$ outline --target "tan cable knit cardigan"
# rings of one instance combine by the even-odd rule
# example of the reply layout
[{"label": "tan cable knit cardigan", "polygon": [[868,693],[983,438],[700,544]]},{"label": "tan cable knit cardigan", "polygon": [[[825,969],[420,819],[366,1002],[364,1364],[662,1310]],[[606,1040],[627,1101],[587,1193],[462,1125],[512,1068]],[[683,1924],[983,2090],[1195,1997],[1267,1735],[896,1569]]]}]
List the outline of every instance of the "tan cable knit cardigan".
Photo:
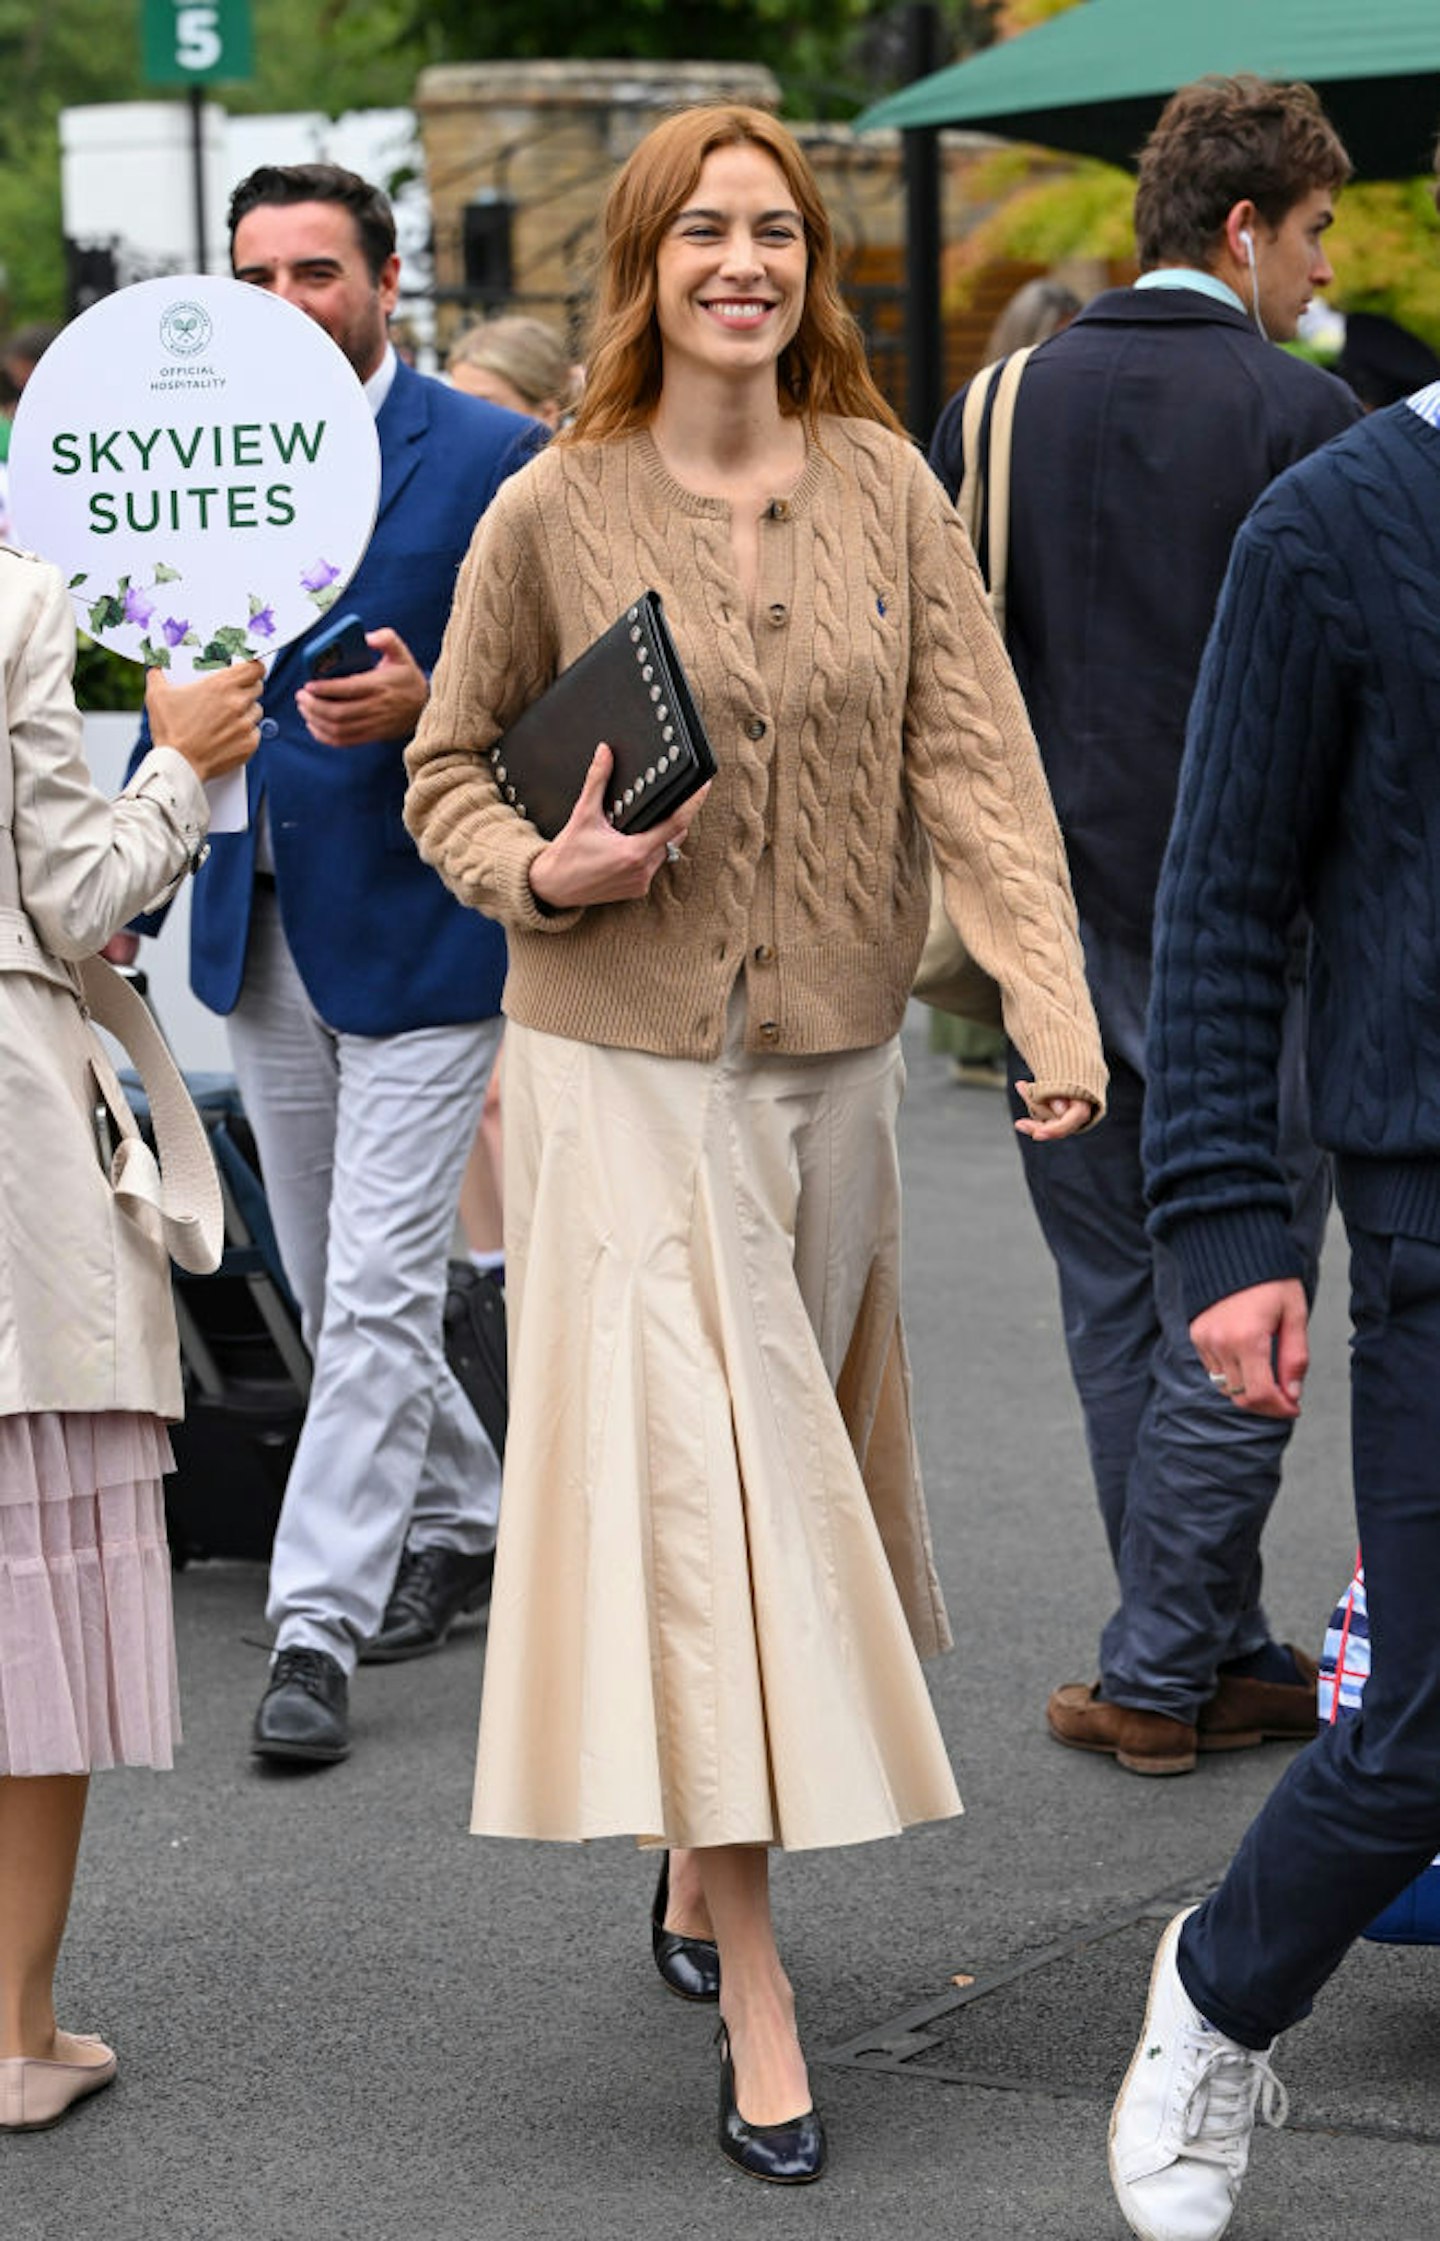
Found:
[{"label": "tan cable knit cardigan", "polygon": [[[926,930],[930,841],[945,876],[946,905],[970,948],[1002,985],[1007,1023],[1043,1096],[1103,1097],[1106,1075],[1083,972],[1063,849],[1028,721],[958,517],[917,451],[875,423],[827,417],[795,491],[762,519],[757,599],[747,617],[731,558],[728,504],[689,493],[669,475],[649,434],[549,450],[504,485],[481,522],[463,570],[428,706],[409,752],[406,821],[423,854],[462,900],[504,922],[511,949],[505,1011],[525,1025],[575,1039],[694,1059],[718,1055],[735,977],[745,974],[749,1047],[813,1054],[875,1045],[898,1030]],[[645,900],[548,915],[536,905],[527,877],[542,838],[497,794],[484,753],[494,739],[648,585],[660,592],[720,767],[676,864],[662,867]]]}]

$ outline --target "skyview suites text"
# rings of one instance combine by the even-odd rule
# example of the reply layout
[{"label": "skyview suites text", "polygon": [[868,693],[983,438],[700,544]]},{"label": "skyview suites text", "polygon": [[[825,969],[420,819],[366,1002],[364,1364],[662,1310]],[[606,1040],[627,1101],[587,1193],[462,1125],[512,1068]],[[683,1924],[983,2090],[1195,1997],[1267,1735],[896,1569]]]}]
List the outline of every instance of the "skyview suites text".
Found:
[{"label": "skyview suites text", "polygon": [[278,481],[261,488],[255,481],[181,486],[155,480],[124,487],[128,475],[160,476],[172,463],[188,473],[198,464],[219,469],[291,465],[299,458],[312,467],[318,462],[327,428],[323,419],[313,423],[248,422],[153,428],[146,432],[122,428],[91,432],[59,431],[51,438],[51,471],[58,477],[109,472],[121,480],[122,487],[101,486],[90,493],[88,507],[91,530],[105,536],[124,526],[138,535],[183,529],[286,527],[296,520],[293,484]]}]

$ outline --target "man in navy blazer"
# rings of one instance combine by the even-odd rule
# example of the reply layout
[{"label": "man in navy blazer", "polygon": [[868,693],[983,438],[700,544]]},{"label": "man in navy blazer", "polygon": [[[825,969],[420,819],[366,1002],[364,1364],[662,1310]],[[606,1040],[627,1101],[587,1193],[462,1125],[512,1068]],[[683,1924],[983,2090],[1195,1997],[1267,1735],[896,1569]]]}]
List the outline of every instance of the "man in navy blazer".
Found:
[{"label": "man in navy blazer", "polygon": [[442,1321],[446,1266],[461,1175],[498,1043],[506,951],[500,929],[453,900],[403,829],[404,750],[424,705],[462,557],[494,490],[544,439],[538,424],[422,378],[397,359],[387,333],[399,286],[393,217],[384,196],[353,173],[317,164],[259,168],[236,188],[229,211],[233,271],[311,315],[345,351],[376,412],[383,473],[375,535],[342,599],[360,615],[377,664],[362,674],[310,681],[303,638],[277,656],[263,694],[267,735],[250,768],[248,829],[214,838],[192,904],[192,983],[201,1000],[227,1017],[236,1072],[258,1147],[283,1259],[314,1357],[314,1382],[275,1540],[268,1610],[277,1645],[253,1748],[265,1757],[330,1762],[349,1751],[348,1678],[359,1656],[390,1660],[437,1647],[457,1615],[487,1598],[500,1493],[497,1457],[444,1359]]},{"label": "man in navy blazer", "polygon": [[[1291,338],[1312,291],[1332,279],[1321,242],[1350,163],[1309,87],[1209,79],[1175,94],[1142,152],[1135,210],[1140,282],[1102,294],[1028,360],[1019,383],[1013,433],[1005,630],[1065,835],[1089,973],[1111,1074],[1107,1122],[1090,1136],[1024,1158],[1027,1181],[1058,1274],[1066,1339],[1121,1602],[1102,1635],[1099,1682],[1063,1684],[1050,1695],[1047,1722],[1058,1742],[1111,1756],[1135,1774],[1186,1773],[1202,1752],[1315,1732],[1315,1664],[1272,1638],[1260,1596],[1260,1536],[1277,1489],[1288,1426],[1231,1411],[1195,1358],[1172,1255],[1147,1235],[1141,1149],[1152,919],[1195,679],[1234,537],[1250,506],[1275,476],[1350,425],[1359,408],[1336,379],[1271,346]],[[1281,1083],[1282,1142],[1297,1248],[1313,1283],[1328,1201],[1328,1170],[1309,1136],[1301,1063],[1298,977]],[[946,409],[930,457],[953,494],[961,477],[961,398]]]}]

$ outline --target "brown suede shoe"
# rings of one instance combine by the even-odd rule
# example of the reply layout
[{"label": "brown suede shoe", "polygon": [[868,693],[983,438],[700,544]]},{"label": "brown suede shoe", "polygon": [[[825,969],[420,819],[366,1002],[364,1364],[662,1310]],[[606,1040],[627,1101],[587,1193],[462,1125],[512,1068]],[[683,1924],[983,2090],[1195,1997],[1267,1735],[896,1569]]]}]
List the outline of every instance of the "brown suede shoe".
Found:
[{"label": "brown suede shoe", "polygon": [[1198,1718],[1198,1748],[1204,1752],[1255,1747],[1268,1740],[1313,1741],[1317,1728],[1316,1688],[1319,1668],[1301,1649],[1285,1644],[1305,1680],[1298,1684],[1265,1682],[1236,1675],[1221,1676],[1216,1693],[1201,1709]]},{"label": "brown suede shoe", "polygon": [[1100,1696],[1100,1684],[1070,1683],[1052,1692],[1045,1712],[1051,1736],[1068,1747],[1113,1755],[1122,1768],[1139,1775],[1176,1775],[1191,1772],[1196,1765],[1197,1731],[1193,1726],[1164,1714],[1112,1704]]}]

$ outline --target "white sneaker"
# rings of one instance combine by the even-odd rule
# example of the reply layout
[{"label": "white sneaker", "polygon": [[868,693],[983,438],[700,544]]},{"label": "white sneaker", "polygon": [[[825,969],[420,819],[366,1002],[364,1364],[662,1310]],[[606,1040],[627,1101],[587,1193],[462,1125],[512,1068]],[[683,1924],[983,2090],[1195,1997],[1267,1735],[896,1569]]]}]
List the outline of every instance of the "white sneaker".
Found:
[{"label": "white sneaker", "polygon": [[1113,2109],[1109,2131],[1109,2164],[1113,2190],[1128,2224],[1141,2241],[1218,2241],[1229,2225],[1246,2168],[1255,2121],[1279,2127],[1289,2111],[1285,2091],[1269,2066],[1269,2047],[1261,2054],[1226,2037],[1193,2006],[1179,1978],[1175,1957],[1181,1928],[1192,1908],[1174,1918],[1165,1930],[1155,1957],[1143,2032]]}]

